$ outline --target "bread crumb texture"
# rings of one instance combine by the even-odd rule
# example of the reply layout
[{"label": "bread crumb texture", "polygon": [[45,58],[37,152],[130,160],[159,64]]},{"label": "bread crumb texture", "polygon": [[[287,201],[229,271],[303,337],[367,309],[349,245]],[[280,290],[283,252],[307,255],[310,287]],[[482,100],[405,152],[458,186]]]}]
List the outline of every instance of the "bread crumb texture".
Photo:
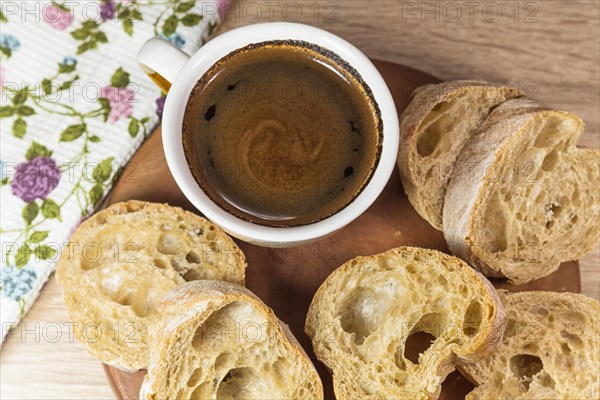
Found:
[{"label": "bread crumb texture", "polygon": [[411,203],[422,217],[438,230],[442,230],[442,213],[445,195],[455,162],[463,147],[484,120],[495,107],[508,99],[517,97],[521,95],[517,89],[501,85],[478,81],[453,81],[437,84],[424,85],[416,90],[410,104],[400,117],[400,132],[403,144],[400,149],[398,163],[404,188]]},{"label": "bread crumb texture", "polygon": [[501,343],[495,351],[470,365],[461,366],[462,371],[480,386],[467,395],[466,400],[486,400],[509,399],[513,400],[556,399],[600,399],[600,350],[598,342],[600,335],[600,307],[597,301],[580,294],[533,291],[529,292],[512,293],[501,291],[500,296],[505,307],[508,320]]},{"label": "bread crumb texture", "polygon": [[578,259],[593,248],[598,241],[600,228],[600,151],[590,149],[580,149],[575,146],[584,126],[579,118],[565,112],[542,109],[535,103],[517,99],[508,101],[496,108],[464,148],[455,166],[446,196],[444,210],[444,234],[451,251],[488,275],[508,277],[512,283],[520,284],[548,275],[557,270],[561,262]]},{"label": "bread crumb texture", "polygon": [[[487,280],[460,259],[436,251],[409,247],[401,247],[381,254],[350,260],[331,274],[318,290],[309,309],[306,324],[306,333],[311,337],[315,353],[333,372],[334,388],[337,399],[434,399],[438,397],[443,379],[459,364],[469,362],[490,351],[498,341],[504,328],[504,312],[496,293]],[[421,336],[421,340],[412,340],[416,336]]]},{"label": "bread crumb texture", "polygon": [[149,370],[142,387],[140,399],[217,399],[221,400],[252,399],[323,399],[323,393],[321,381],[313,365],[287,327],[279,321],[270,309],[248,290],[240,286],[219,281],[194,281],[180,286],[168,294],[159,307],[160,317],[151,332],[151,354]]},{"label": "bread crumb texture", "polygon": [[201,279],[219,279],[243,284],[246,262],[243,253],[229,237],[214,225],[205,219],[176,207],[136,201],[115,204],[89,218],[79,227],[63,250],[57,269],[57,279],[62,288],[65,301],[73,322],[76,337],[86,345],[90,353],[105,363],[127,371],[146,368],[148,364],[148,325],[156,316],[158,303],[167,292],[186,281]]}]

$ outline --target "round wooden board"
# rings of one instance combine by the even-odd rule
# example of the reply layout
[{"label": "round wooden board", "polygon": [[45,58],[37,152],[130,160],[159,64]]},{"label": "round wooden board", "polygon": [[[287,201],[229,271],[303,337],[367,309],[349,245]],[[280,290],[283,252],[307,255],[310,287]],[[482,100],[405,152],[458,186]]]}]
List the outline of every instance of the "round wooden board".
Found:
[{"label": "round wooden board", "polygon": [[[273,249],[255,246],[241,241],[236,241],[246,254],[248,265],[246,276],[247,287],[255,293],[287,324],[315,364],[323,381],[326,400],[334,399],[330,372],[314,357],[308,336],[304,332],[304,323],[309,304],[316,290],[329,274],[347,260],[360,255],[372,255],[404,244],[448,251],[442,234],[433,228],[417,214],[408,201],[401,186],[399,176],[396,171],[380,197],[363,215],[336,234],[312,244],[284,249]],[[133,199],[169,203],[191,211],[198,212],[187,200],[178,188],[166,164],[159,130],[148,139],[131,160],[109,196],[108,204]],[[413,89],[425,83],[438,82],[436,78],[416,70],[387,62],[373,61],[389,86],[400,114],[408,103]],[[512,286],[501,280],[493,280],[495,287],[514,291],[531,290],[546,290],[580,292],[580,280],[578,262],[563,263],[560,269],[550,276],[522,286]],[[106,373],[117,399],[137,399],[145,371],[130,374],[105,365]],[[455,370],[444,382],[440,399],[461,399],[474,387]],[[413,343],[415,348],[422,348],[426,343]]]}]

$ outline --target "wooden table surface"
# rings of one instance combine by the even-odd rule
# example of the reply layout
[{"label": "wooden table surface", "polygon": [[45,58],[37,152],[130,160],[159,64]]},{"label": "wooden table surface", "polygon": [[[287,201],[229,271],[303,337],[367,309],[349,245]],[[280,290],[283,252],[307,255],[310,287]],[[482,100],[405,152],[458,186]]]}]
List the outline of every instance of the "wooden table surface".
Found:
[{"label": "wooden table surface", "polygon": [[[344,37],[372,57],[404,64],[447,80],[463,78],[482,79],[515,84],[547,105],[575,113],[585,121],[587,131],[579,143],[587,147],[600,147],[600,3],[596,0],[566,1],[551,0],[537,1],[492,1],[466,2],[375,0],[324,0],[292,1],[244,0],[233,4],[221,31],[252,22],[281,20],[315,25]],[[16,332],[8,338],[0,353],[0,399],[91,399],[114,398],[100,363],[89,355],[83,346],[72,337],[68,316],[55,280],[53,276]],[[600,248],[596,248],[581,260],[582,292],[600,301]]]}]

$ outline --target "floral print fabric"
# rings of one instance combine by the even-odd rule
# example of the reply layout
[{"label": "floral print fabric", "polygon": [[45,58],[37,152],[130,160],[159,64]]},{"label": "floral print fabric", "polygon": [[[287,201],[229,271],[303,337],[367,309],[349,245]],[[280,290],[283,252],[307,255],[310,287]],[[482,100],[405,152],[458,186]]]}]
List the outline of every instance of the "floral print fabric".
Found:
[{"label": "floral print fabric", "polygon": [[18,164],[13,178],[11,183],[12,193],[26,203],[30,203],[38,199],[45,200],[48,195],[59,183],[61,172],[55,161],[49,157],[35,157],[32,160]]},{"label": "floral print fabric", "polygon": [[[0,238],[2,249],[0,268],[0,293],[2,338],[30,307],[52,270],[73,229],[97,207],[113,183],[123,172],[129,158],[158,123],[162,113],[165,97],[138,66],[135,57],[142,44],[150,37],[160,36],[191,54],[207,39],[229,1],[171,0],[158,2],[130,0],[95,0],[82,2],[2,2],[0,9],[0,141]],[[135,183],[135,165],[129,176]]]}]

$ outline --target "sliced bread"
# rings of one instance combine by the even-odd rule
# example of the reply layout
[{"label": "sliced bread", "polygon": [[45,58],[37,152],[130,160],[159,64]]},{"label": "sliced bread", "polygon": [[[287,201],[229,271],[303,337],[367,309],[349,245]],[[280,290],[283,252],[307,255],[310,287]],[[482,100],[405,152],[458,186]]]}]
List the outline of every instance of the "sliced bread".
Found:
[{"label": "sliced bread", "polygon": [[473,364],[460,367],[462,372],[479,386],[466,396],[466,400],[489,400],[508,399],[512,400],[539,399],[600,399],[600,380],[598,374],[600,367],[600,306],[597,302],[581,294],[546,292],[530,292],[512,293],[500,291],[500,297],[505,307],[508,321],[502,340],[496,350]]},{"label": "sliced bread", "polygon": [[561,262],[577,259],[593,248],[598,241],[600,230],[600,151],[576,148],[576,143],[583,130],[582,120],[568,113],[540,108],[537,103],[519,99],[507,101],[493,111],[478,131],[465,145],[455,165],[447,190],[443,212],[444,235],[451,252],[489,276],[508,277],[512,283],[521,284],[547,275],[555,271]]},{"label": "sliced bread", "polygon": [[519,91],[515,88],[477,81],[453,81],[443,83],[426,85],[417,89],[413,95],[413,99],[401,116],[400,121],[401,146],[399,152],[398,163],[404,189],[411,203],[420,215],[438,230],[442,230],[442,212],[446,190],[455,161],[467,141],[493,108],[509,99],[520,96]]},{"label": "sliced bread", "polygon": [[[500,339],[505,326],[505,315],[495,290],[487,280],[461,260],[434,250],[406,247],[401,247],[373,256],[356,258],[347,262],[331,274],[317,291],[309,308],[305,330],[311,338],[316,356],[332,370],[335,394],[338,400],[368,399],[434,399],[438,397],[443,380],[458,364],[477,360],[492,349]],[[434,337],[429,347],[418,355],[418,360],[411,361],[407,355],[411,350],[407,345],[410,336],[424,331]]]},{"label": "sliced bread", "polygon": [[286,326],[278,320],[273,311],[248,290],[240,286],[220,281],[195,281],[179,286],[168,294],[159,305],[159,317],[151,331],[151,355],[148,373],[144,380],[140,395],[140,399],[224,399],[323,399],[323,391],[320,379],[310,360]]},{"label": "sliced bread", "polygon": [[147,367],[149,358],[147,332],[149,321],[155,316],[157,302],[173,288],[187,281],[199,279],[220,279],[243,284],[246,264],[244,255],[231,238],[207,220],[187,211],[166,205],[135,201],[115,204],[97,213],[81,224],[64,248],[57,266],[56,277],[63,291],[64,298],[74,325],[74,333],[79,340],[86,344],[90,353],[105,363],[127,371],[133,371]]}]

